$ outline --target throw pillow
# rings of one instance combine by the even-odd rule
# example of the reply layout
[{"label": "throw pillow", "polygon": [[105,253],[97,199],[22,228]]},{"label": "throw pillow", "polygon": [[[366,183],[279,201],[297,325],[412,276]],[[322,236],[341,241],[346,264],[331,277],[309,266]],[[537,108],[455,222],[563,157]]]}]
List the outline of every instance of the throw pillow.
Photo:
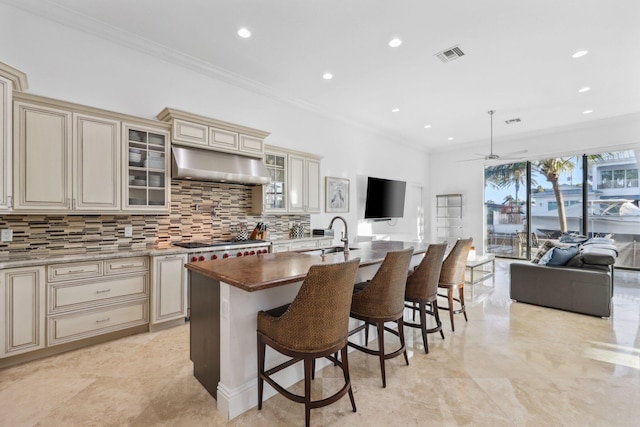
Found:
[{"label": "throw pillow", "polygon": [[567,233],[563,233],[560,238],[559,241],[561,243],[582,243],[588,240],[586,236],[573,233],[569,234]]},{"label": "throw pillow", "polygon": [[554,243],[548,240],[544,242],[544,243],[538,250],[533,258],[531,262],[538,264],[540,260],[548,251],[554,247]]},{"label": "throw pillow", "polygon": [[579,250],[577,246],[570,246],[565,248],[557,247],[554,250],[551,258],[547,264],[549,266],[564,266],[577,254]]},{"label": "throw pillow", "polygon": [[554,252],[557,247],[552,247],[552,248],[548,250],[538,262],[539,265],[547,265],[552,258]]}]

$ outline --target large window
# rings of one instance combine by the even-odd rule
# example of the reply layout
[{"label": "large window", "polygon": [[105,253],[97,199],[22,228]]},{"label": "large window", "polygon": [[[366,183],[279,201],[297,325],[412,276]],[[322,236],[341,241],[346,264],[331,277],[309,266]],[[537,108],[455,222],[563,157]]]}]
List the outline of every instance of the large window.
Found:
[{"label": "large window", "polygon": [[485,167],[486,245],[487,252],[500,256],[527,259],[533,255],[541,243],[546,240],[558,240],[562,233],[575,233],[590,236],[612,236],[620,253],[616,265],[640,269],[640,188],[638,184],[638,169],[640,164],[633,150],[594,155],[557,158]]}]

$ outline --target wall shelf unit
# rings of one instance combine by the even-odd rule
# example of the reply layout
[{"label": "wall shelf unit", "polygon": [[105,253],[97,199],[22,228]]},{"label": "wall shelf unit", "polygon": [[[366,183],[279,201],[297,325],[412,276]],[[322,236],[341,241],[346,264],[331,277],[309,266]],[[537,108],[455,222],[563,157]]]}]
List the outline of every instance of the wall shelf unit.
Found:
[{"label": "wall shelf unit", "polygon": [[440,242],[445,242],[452,245],[458,239],[463,237],[462,198],[462,194],[442,194],[436,196],[436,217],[437,239]]}]

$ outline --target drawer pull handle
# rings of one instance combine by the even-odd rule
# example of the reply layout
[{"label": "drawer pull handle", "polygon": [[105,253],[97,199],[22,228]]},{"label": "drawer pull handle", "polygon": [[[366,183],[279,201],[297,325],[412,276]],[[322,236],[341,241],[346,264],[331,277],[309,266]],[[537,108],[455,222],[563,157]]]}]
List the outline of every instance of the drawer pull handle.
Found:
[{"label": "drawer pull handle", "polygon": [[107,317],[107,318],[99,320],[96,320],[96,323],[102,323],[106,322],[110,320],[110,317]]},{"label": "drawer pull handle", "polygon": [[97,290],[96,293],[99,294],[103,293],[107,293],[111,291],[111,289],[106,289],[102,290]]},{"label": "drawer pull handle", "polygon": [[65,273],[67,274],[71,274],[84,273],[87,271],[85,269],[82,269],[78,270],[69,270]]},{"label": "drawer pull handle", "polygon": [[137,265],[135,264],[124,264],[119,267],[121,268],[129,268],[134,267]]}]

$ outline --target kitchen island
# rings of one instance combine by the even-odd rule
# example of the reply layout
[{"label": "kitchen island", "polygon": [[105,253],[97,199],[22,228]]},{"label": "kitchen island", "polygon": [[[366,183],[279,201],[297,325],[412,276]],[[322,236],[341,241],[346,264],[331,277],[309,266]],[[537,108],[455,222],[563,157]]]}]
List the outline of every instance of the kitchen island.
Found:
[{"label": "kitchen island", "polygon": [[[356,280],[364,281],[373,277],[387,252],[413,247],[414,251],[411,266],[418,265],[429,244],[415,242],[373,241],[358,244],[358,249],[353,249],[347,254],[340,252],[324,255],[291,252],[263,254],[258,256],[196,262],[187,264],[191,289],[191,330],[190,342],[191,358],[194,364],[194,375],[217,401],[218,410],[229,419],[233,418],[257,405],[257,362],[256,331],[257,311],[264,309],[270,309],[291,302],[296,295],[310,267],[315,264],[334,263],[360,257],[360,266]],[[303,378],[302,365],[298,364],[278,374],[277,381],[286,388]],[[283,355],[268,351],[266,357],[268,367],[287,359]],[[274,395],[275,391],[265,385],[264,398]],[[324,367],[327,362],[318,360],[317,369]]]}]

